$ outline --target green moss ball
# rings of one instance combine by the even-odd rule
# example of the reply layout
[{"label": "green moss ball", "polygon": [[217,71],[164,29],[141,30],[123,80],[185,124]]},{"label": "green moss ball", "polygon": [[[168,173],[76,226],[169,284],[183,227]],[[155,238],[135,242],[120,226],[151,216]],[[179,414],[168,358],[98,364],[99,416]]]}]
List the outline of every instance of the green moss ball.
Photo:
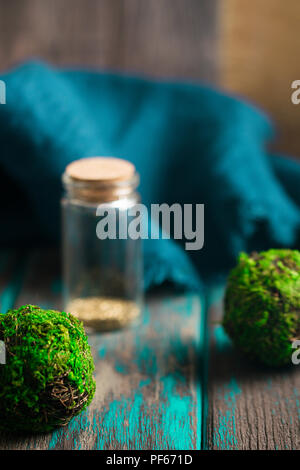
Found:
[{"label": "green moss ball", "polygon": [[4,315],[0,314],[0,340],[4,341],[6,352],[6,364],[0,365],[0,429],[15,431],[48,432],[61,425],[66,425],[72,417],[80,413],[92,400],[95,390],[95,381],[93,377],[94,363],[82,324],[70,314],[51,310],[44,310],[36,306],[27,305],[15,310],[10,310]]},{"label": "green moss ball", "polygon": [[269,366],[282,366],[290,363],[293,351],[292,342],[300,337],[300,252],[295,250],[281,249],[271,249],[271,250],[249,255],[242,253],[239,258],[238,265],[230,272],[225,299],[225,312],[223,324],[226,331],[237,347],[251,357]]}]

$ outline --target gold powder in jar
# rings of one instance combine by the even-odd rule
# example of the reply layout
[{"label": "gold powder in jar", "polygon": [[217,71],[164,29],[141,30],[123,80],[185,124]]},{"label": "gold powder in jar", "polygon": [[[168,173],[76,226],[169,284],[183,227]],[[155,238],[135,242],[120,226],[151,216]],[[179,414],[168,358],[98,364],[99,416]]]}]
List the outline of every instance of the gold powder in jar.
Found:
[{"label": "gold powder in jar", "polygon": [[121,328],[129,324],[139,316],[140,312],[140,307],[136,302],[124,299],[105,297],[88,297],[86,298],[76,298],[68,303],[66,310],[82,321],[87,327],[91,327],[99,331],[108,331]]},{"label": "gold powder in jar", "polygon": [[[128,325],[140,315],[143,296],[143,260],[142,243],[140,238],[134,239],[129,236],[130,210],[140,203],[140,196],[138,192],[139,176],[133,164],[123,159],[112,157],[88,157],[71,162],[67,167],[63,176],[63,183],[65,191],[62,202],[63,275],[64,297],[64,309],[78,317],[88,327],[101,331],[119,329]],[[102,209],[113,211],[116,222],[114,228],[117,234],[120,223],[120,216],[124,214],[125,238],[106,232],[102,238],[103,227],[99,229],[104,216]],[[97,208],[101,208],[100,214]]]}]

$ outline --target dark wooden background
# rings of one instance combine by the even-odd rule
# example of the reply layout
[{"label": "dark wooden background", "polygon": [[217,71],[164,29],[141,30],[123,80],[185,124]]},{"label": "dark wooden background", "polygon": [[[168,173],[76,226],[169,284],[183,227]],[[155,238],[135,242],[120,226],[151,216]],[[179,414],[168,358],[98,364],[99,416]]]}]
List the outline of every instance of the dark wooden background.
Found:
[{"label": "dark wooden background", "polygon": [[299,78],[300,69],[297,58],[300,42],[298,31],[300,8],[298,0],[286,2],[279,0],[206,0],[0,0],[0,72],[27,59],[40,58],[60,66],[90,66],[113,70],[122,70],[155,77],[185,78],[219,85],[225,89],[245,97],[268,112],[274,120],[278,131],[274,147],[277,152],[300,156],[299,131],[298,127],[299,107],[291,104],[291,82]]},{"label": "dark wooden background", "polygon": [[111,69],[131,71],[155,76],[182,77],[214,81],[216,77],[216,0],[52,0],[0,0],[0,69],[3,70],[27,58],[41,58],[60,65],[74,65],[97,66]]},{"label": "dark wooden background", "polygon": [[[127,71],[158,77],[184,78],[222,84],[219,74],[219,51],[223,43],[219,36],[220,29],[218,7],[221,0],[0,0],[0,72],[28,58],[40,58],[57,65],[88,66]],[[204,447],[219,449],[300,449],[299,432],[299,403],[300,377],[298,369],[284,373],[261,370],[244,364],[223,335],[222,331],[215,321],[220,321],[222,310],[221,306],[213,308],[208,322],[210,334],[210,364],[207,382],[208,395],[206,415],[206,438],[202,437]],[[247,56],[241,58],[241,68],[246,60]],[[26,295],[32,294],[27,285]],[[31,288],[35,288],[35,282],[31,282]]]}]

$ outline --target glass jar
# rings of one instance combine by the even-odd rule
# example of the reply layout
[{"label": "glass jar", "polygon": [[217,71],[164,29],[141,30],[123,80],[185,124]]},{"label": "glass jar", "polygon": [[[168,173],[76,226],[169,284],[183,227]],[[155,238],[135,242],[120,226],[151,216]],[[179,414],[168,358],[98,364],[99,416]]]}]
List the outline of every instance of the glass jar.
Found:
[{"label": "glass jar", "polygon": [[[143,298],[143,274],[142,239],[128,238],[128,225],[126,229],[126,238],[117,236],[121,218],[129,225],[128,211],[140,202],[140,197],[136,191],[139,181],[139,177],[133,165],[125,160],[107,157],[94,157],[74,161],[67,167],[63,176],[65,195],[62,201],[64,303],[65,310],[77,316],[86,326],[103,331],[122,328],[137,320],[141,314]],[[108,213],[116,215],[110,220],[115,222],[116,227],[112,227],[112,233],[101,231]]]}]

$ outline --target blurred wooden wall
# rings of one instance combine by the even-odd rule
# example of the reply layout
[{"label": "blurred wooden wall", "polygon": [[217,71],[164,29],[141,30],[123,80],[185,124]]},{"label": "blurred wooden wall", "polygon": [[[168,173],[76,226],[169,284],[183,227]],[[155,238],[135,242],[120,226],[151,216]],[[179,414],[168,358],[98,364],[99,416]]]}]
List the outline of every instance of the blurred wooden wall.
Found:
[{"label": "blurred wooden wall", "polygon": [[300,80],[300,0],[220,0],[219,7],[219,20],[220,82],[225,89],[233,91],[248,98],[265,109],[277,123],[278,137],[275,150],[300,156],[300,105],[294,105],[291,101],[291,83],[295,80]]},{"label": "blurred wooden wall", "polygon": [[0,0],[0,70],[5,69],[27,58],[38,57],[60,65],[73,65],[98,66],[111,69],[124,70],[147,74],[154,76],[195,78],[211,82],[216,79],[216,8],[217,0]]},{"label": "blurred wooden wall", "polygon": [[84,0],[0,0],[0,71],[29,58],[40,58],[57,65],[88,66],[146,74],[151,76],[194,79],[218,84],[225,89],[246,97],[266,110],[276,122],[279,136],[276,149],[300,156],[300,142],[299,131],[300,107],[291,103],[291,82],[300,78],[300,63],[298,59],[300,48],[300,0]]}]

